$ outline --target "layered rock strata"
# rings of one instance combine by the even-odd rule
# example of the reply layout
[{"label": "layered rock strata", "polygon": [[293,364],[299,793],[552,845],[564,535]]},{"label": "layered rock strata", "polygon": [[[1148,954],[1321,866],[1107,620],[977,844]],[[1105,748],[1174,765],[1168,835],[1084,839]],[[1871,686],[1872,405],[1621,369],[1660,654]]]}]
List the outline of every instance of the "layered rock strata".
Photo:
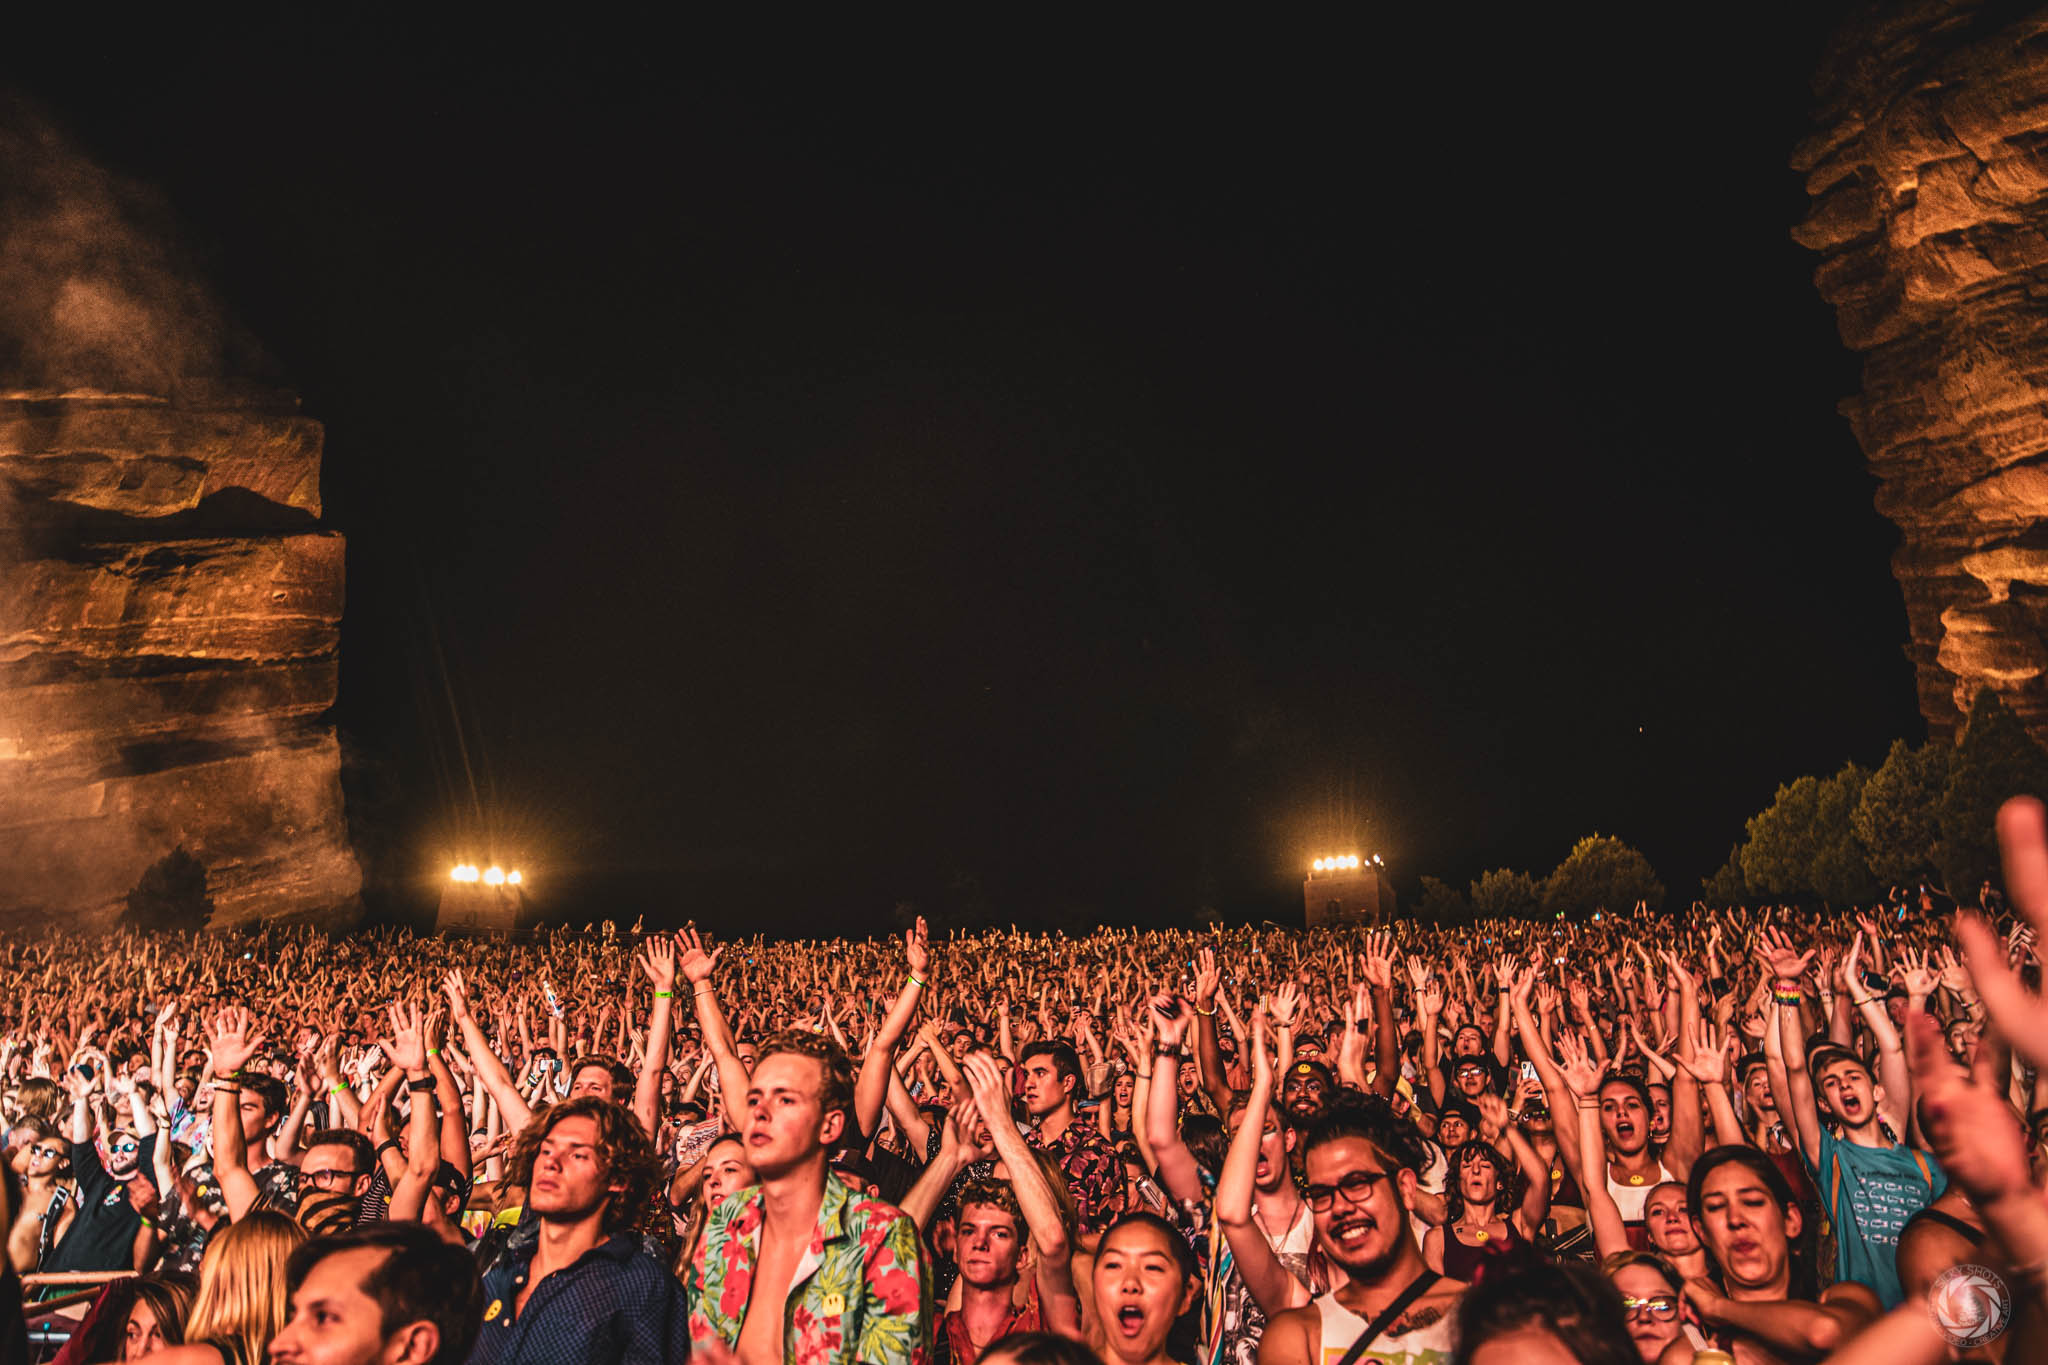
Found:
[{"label": "layered rock strata", "polygon": [[337,738],[323,717],[336,698],[344,542],[319,524],[322,429],[289,396],[192,388],[172,399],[90,392],[0,394],[0,919],[55,915],[89,923],[111,922],[150,865],[181,846],[204,866],[216,926],[264,918],[332,917],[353,909],[361,878],[345,835]]},{"label": "layered rock strata", "polygon": [[1814,202],[1794,239],[1822,255],[1815,284],[1837,311],[1843,342],[1864,354],[1862,391],[1842,406],[1879,482],[1876,505],[1903,533],[1892,564],[1905,598],[1920,705],[1932,733],[1952,737],[1977,690],[1993,687],[2038,737],[2048,741],[2048,15],[1979,0],[1877,5],[1835,35],[1816,80],[1818,130],[1793,155]]}]

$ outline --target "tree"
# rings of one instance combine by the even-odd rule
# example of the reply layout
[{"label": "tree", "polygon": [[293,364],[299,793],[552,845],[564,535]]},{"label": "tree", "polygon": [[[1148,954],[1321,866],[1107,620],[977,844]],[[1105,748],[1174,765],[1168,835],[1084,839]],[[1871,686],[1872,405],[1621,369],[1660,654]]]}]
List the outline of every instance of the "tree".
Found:
[{"label": "tree", "polygon": [[1770,806],[1748,821],[1740,858],[1745,884],[1754,893],[1790,898],[1806,895],[1812,890],[1810,879],[1817,852],[1815,835],[1821,784],[1816,777],[1804,776],[1779,787]]},{"label": "tree", "polygon": [[1995,833],[1995,816],[2000,803],[2014,795],[2048,793],[2048,755],[2033,741],[2019,721],[1990,688],[1984,688],[1973,699],[1963,735],[1954,753],[1938,808],[1939,839],[1933,857],[1949,893],[1963,902],[1974,902],[1980,882],[1998,875],[1999,855]]},{"label": "tree", "polygon": [[1890,885],[1921,879],[1934,865],[1934,851],[1939,839],[1939,806],[1948,777],[1953,750],[1931,742],[1917,749],[1895,739],[1883,763],[1863,786],[1851,821],[1874,879]]},{"label": "tree", "polygon": [[1459,922],[1470,917],[1470,907],[1455,888],[1439,879],[1425,875],[1422,879],[1422,893],[1414,911],[1415,918],[1427,923]]},{"label": "tree", "polygon": [[1502,868],[1486,872],[1470,884],[1469,898],[1475,912],[1483,918],[1508,918],[1534,915],[1540,908],[1540,887],[1528,873]]},{"label": "tree", "polygon": [[1717,908],[1745,904],[1749,894],[1741,863],[1742,844],[1732,845],[1727,860],[1720,870],[1702,882],[1702,894],[1709,906]]},{"label": "tree", "polygon": [[1824,901],[1835,904],[1852,904],[1875,899],[1880,891],[1864,857],[1854,829],[1853,817],[1863,790],[1871,775],[1870,770],[1850,761],[1835,776],[1818,783],[1813,835],[1815,850],[1807,881],[1812,891]]},{"label": "tree", "polygon": [[1543,884],[1542,905],[1546,913],[1582,914],[1596,909],[1623,912],[1641,898],[1654,910],[1664,902],[1665,890],[1645,856],[1617,838],[1595,834],[1580,840]]},{"label": "tree", "polygon": [[126,907],[119,918],[120,925],[146,931],[195,931],[205,928],[215,908],[207,892],[205,867],[181,845],[145,869],[135,887],[126,896]]}]

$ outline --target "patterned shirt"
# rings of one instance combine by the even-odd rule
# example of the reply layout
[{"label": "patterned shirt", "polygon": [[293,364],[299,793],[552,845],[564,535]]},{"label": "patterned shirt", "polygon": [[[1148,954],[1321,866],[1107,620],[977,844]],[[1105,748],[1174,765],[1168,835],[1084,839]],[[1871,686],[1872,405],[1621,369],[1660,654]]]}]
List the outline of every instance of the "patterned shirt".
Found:
[{"label": "patterned shirt", "polygon": [[[783,1311],[784,1360],[790,1365],[928,1365],[935,1317],[930,1276],[916,1224],[896,1207],[858,1194],[843,1179],[828,1173],[813,1239],[793,1272],[786,1305],[754,1305],[766,1311]],[[765,1216],[762,1187],[754,1186],[730,1197],[712,1214],[686,1280],[692,1347],[736,1346],[746,1317]]]},{"label": "patterned shirt", "polygon": [[567,1266],[540,1279],[523,1308],[516,1306],[530,1273],[532,1246],[524,1254],[504,1256],[483,1278],[485,1308],[483,1324],[467,1365],[509,1365],[513,1362],[593,1365],[681,1365],[689,1356],[681,1289],[663,1264],[645,1255],[635,1234],[617,1232]]},{"label": "patterned shirt", "polygon": [[1028,1144],[1055,1157],[1066,1179],[1084,1231],[1100,1234],[1124,1210],[1125,1194],[1124,1167],[1115,1149],[1092,1124],[1073,1118],[1059,1139],[1046,1139],[1037,1127],[1025,1134]]}]

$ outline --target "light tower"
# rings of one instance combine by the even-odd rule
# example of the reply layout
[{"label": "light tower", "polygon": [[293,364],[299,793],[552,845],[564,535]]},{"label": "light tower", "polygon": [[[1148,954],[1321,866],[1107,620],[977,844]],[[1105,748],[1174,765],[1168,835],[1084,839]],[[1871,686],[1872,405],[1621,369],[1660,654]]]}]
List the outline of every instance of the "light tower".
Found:
[{"label": "light tower", "polygon": [[526,905],[524,872],[516,868],[509,871],[497,865],[480,868],[474,863],[461,863],[452,868],[442,891],[435,927],[437,931],[474,932],[510,932],[516,929]]},{"label": "light tower", "polygon": [[1350,853],[1315,857],[1303,885],[1306,926],[1345,923],[1386,923],[1396,914],[1396,901],[1380,855],[1364,856]]}]

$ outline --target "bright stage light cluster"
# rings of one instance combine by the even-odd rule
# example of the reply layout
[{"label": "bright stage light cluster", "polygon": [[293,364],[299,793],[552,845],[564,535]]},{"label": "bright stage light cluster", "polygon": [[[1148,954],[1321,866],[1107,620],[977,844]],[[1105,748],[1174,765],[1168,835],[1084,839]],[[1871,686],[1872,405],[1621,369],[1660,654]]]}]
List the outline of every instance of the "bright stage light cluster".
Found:
[{"label": "bright stage light cluster", "polygon": [[493,886],[506,885],[518,886],[523,884],[523,873],[516,869],[508,872],[495,865],[483,870],[472,864],[460,864],[451,869],[451,880],[463,883],[482,883]]},{"label": "bright stage light cluster", "polygon": [[1345,855],[1315,859],[1312,864],[1312,870],[1319,872],[1329,872],[1358,869],[1369,863],[1376,866],[1384,866],[1380,855],[1375,854],[1369,861],[1357,855]]}]

